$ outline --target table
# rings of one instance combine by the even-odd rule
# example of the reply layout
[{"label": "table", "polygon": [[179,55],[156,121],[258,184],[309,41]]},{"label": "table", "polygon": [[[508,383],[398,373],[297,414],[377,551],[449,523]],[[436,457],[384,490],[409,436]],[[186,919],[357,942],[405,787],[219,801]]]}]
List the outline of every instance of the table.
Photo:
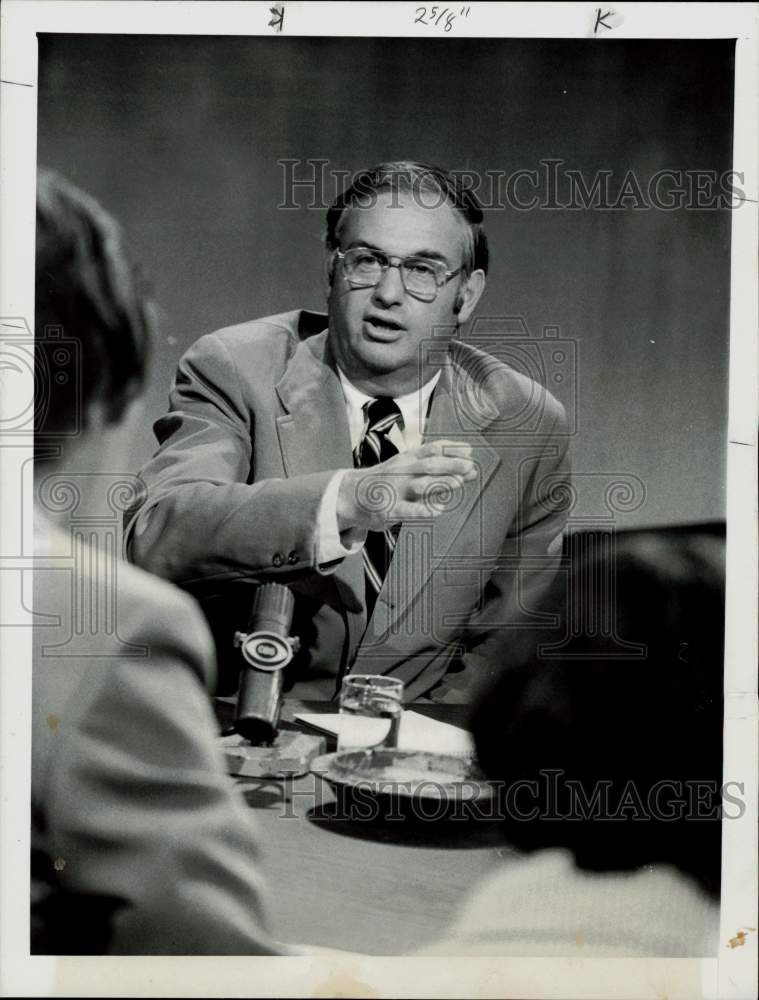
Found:
[{"label": "table", "polygon": [[[248,804],[254,811],[262,852],[260,863],[269,887],[269,910],[272,933],[281,940],[332,947],[378,955],[400,955],[440,937],[475,882],[512,852],[501,841],[497,821],[487,820],[420,823],[393,822],[363,823],[326,816],[335,797],[329,787],[317,776],[309,775],[288,782],[246,778],[236,779]],[[444,721],[461,724],[465,718],[465,707],[415,704],[412,709]],[[286,700],[282,715],[283,723],[291,723],[294,711],[335,712],[335,704],[292,701]]]}]

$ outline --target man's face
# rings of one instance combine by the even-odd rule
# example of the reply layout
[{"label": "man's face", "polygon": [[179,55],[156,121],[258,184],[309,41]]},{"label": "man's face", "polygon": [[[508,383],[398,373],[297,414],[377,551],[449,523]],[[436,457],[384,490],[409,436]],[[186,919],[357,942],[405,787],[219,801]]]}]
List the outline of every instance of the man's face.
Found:
[{"label": "man's face", "polygon": [[[335,260],[333,280],[329,296],[329,336],[337,362],[352,382],[369,393],[400,395],[411,391],[433,374],[422,370],[420,345],[447,328],[453,333],[458,320],[465,321],[472,312],[484,284],[484,275],[477,271],[467,283],[466,275],[458,275],[438,289],[437,297],[432,302],[422,301],[404,290],[399,267],[387,267],[376,287],[352,287],[344,272],[342,262]],[[466,237],[465,223],[447,203],[430,208],[410,193],[381,191],[370,206],[349,208],[343,217],[340,233],[340,248],[343,252],[358,246],[379,250],[392,257],[423,256],[442,261],[448,271],[462,267]],[[464,300],[457,317],[453,307],[460,291]],[[436,200],[427,195],[428,204]],[[479,291],[473,295],[470,285]]]}]

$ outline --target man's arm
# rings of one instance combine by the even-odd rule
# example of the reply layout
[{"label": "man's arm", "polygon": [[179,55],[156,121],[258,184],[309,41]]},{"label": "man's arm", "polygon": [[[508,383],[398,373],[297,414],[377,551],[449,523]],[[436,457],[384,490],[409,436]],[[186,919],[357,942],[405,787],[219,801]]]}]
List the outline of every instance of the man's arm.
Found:
[{"label": "man's arm", "polygon": [[[180,363],[171,396],[171,411],[154,426],[161,447],[141,473],[146,489],[146,500],[126,529],[125,546],[131,561],[158,575],[185,585],[202,581],[331,571],[337,562],[323,562],[325,503],[333,493],[335,528],[346,549],[336,554],[340,559],[361,542],[364,532],[418,513],[433,478],[450,477],[449,484],[455,490],[476,473],[468,455],[443,453],[450,441],[421,446],[370,469],[348,470],[337,480],[333,470],[253,482],[253,436],[276,435],[274,414],[270,414],[266,427],[254,427],[253,401],[244,397],[235,363],[222,339],[213,333],[202,338],[188,351]],[[380,512],[370,501],[374,483],[390,478],[394,501]],[[267,450],[279,447],[273,437],[265,446]],[[264,390],[273,394],[273,384]]]},{"label": "man's arm", "polygon": [[[171,411],[154,425],[160,448],[140,473],[146,488],[146,500],[127,528],[126,549],[132,561],[163,577],[183,584],[208,579],[230,579],[329,569],[318,565],[318,527],[321,501],[335,470],[286,478],[271,478],[251,483],[254,433],[251,401],[244,398],[235,363],[222,339],[211,333],[192,346],[180,362],[171,395]],[[262,432],[274,433],[274,419]]]}]

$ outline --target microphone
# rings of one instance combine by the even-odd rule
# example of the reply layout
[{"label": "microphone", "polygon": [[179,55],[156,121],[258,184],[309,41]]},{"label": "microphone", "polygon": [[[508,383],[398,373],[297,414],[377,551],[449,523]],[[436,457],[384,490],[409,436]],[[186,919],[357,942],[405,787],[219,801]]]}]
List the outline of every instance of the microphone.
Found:
[{"label": "microphone", "polygon": [[282,699],[284,669],[291,661],[300,644],[298,639],[289,635],[293,616],[294,596],[288,587],[277,583],[266,583],[257,588],[246,633],[235,632],[234,645],[239,648],[245,664],[241,680],[235,723],[236,731],[254,744],[272,743],[276,738]]}]

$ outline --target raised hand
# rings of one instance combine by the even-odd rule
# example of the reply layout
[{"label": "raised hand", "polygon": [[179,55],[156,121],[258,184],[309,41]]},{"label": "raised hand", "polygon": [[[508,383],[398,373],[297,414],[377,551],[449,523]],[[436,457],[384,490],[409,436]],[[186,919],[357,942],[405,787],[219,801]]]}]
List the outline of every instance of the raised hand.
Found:
[{"label": "raised hand", "polygon": [[350,528],[380,531],[392,524],[412,519],[435,517],[449,507],[464,484],[477,477],[477,467],[471,459],[471,446],[448,440],[427,443],[399,454],[384,462],[371,467],[348,470],[343,477],[338,495],[337,512],[340,531]]}]

